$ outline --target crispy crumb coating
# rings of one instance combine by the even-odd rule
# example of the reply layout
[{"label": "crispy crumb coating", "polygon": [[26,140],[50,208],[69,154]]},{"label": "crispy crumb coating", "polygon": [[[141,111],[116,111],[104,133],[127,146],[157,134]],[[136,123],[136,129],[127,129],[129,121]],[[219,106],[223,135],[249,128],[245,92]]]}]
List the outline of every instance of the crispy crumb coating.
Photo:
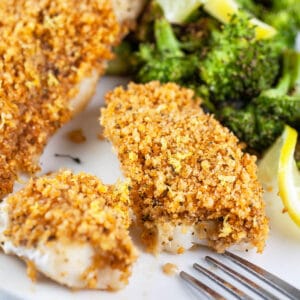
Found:
[{"label": "crispy crumb coating", "polygon": [[134,210],[140,223],[144,229],[144,235],[147,244],[153,243],[157,227],[168,222],[178,225],[182,224],[196,226],[207,221],[213,221],[215,226],[214,232],[207,236],[209,245],[221,252],[232,244],[243,242],[249,243],[256,247],[259,252],[263,250],[268,230],[268,222],[265,215],[262,188],[256,177],[256,157],[243,152],[237,138],[210,115],[205,114],[198,104],[200,100],[195,98],[192,91],[171,83],[161,85],[155,81],[144,85],[130,83],[127,89],[120,87],[106,95],[107,108],[102,109],[101,122],[105,129],[104,133],[112,142],[118,154],[124,174],[132,180],[131,195]]},{"label": "crispy crumb coating", "polygon": [[38,168],[37,159],[49,137],[63,124],[71,118],[72,113],[69,106],[69,102],[78,92],[78,85],[85,78],[90,76],[95,69],[99,75],[103,73],[106,60],[113,58],[110,49],[120,38],[120,30],[109,0],[1,0],[0,8],[0,111],[0,198],[12,190],[12,186],[18,172],[35,172]]},{"label": "crispy crumb coating", "polygon": [[98,269],[108,267],[122,271],[124,281],[126,282],[131,272],[131,265],[136,259],[136,251],[129,236],[128,228],[130,224],[129,209],[129,198],[128,183],[119,183],[114,186],[110,185],[104,185],[97,177],[84,173],[72,174],[68,169],[47,176],[31,179],[27,186],[7,199],[9,222],[5,235],[14,245],[33,249],[42,243],[50,246],[53,242],[72,243],[89,243],[93,248],[95,253],[93,263],[90,267],[82,276],[89,278],[87,287],[94,288],[93,284],[97,283],[97,278],[91,277]]}]

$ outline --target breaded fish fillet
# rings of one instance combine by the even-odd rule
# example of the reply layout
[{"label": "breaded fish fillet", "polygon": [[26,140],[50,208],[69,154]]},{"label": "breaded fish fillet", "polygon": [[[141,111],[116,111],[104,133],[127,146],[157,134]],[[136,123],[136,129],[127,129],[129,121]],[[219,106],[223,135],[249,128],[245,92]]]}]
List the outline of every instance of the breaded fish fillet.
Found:
[{"label": "breaded fish fillet", "polygon": [[[75,114],[83,108],[94,93],[97,81],[105,69],[106,61],[112,58],[111,47],[119,42],[122,34],[126,32],[126,23],[132,22],[142,7],[136,4],[143,1],[124,1],[124,6],[127,2],[130,13],[120,11],[116,1],[101,0],[3,0],[0,3],[0,147],[0,199],[12,190],[13,183],[20,172],[33,173],[39,169],[38,159],[49,137]],[[120,21],[123,25],[120,31]]]},{"label": "breaded fish fillet", "polygon": [[143,85],[130,83],[127,89],[120,87],[106,95],[107,108],[102,109],[101,123],[104,127],[104,134],[112,143],[118,155],[124,175],[131,180],[130,196],[138,222],[143,227],[143,239],[149,249],[156,252],[163,250],[179,253],[191,247],[194,242],[205,241],[208,245],[221,252],[231,245],[245,243],[256,247],[259,252],[263,250],[268,230],[268,223],[264,210],[265,206],[262,197],[262,188],[257,179],[255,157],[243,152],[237,138],[210,115],[204,113],[199,106],[199,101],[191,90],[180,87],[174,83],[163,84],[153,82]]},{"label": "breaded fish fillet", "polygon": [[34,279],[35,271],[39,271],[48,277],[60,283],[73,288],[86,288],[115,290],[123,287],[127,284],[132,265],[136,259],[137,253],[129,236],[128,227],[130,223],[129,212],[129,197],[128,184],[120,183],[113,186],[104,185],[94,176],[85,173],[73,174],[69,171],[61,171],[52,175],[31,179],[28,185],[18,192],[4,200],[0,205],[0,247],[8,254],[14,254],[27,262],[29,275]]}]

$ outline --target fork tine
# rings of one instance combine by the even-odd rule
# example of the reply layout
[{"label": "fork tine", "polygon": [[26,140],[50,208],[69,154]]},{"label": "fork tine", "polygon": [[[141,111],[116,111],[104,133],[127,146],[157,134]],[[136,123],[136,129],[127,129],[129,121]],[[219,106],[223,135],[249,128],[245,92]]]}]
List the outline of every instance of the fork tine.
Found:
[{"label": "fork tine", "polygon": [[230,275],[241,283],[243,284],[259,295],[265,299],[279,300],[279,298],[275,296],[271,293],[251,280],[242,275],[215,259],[209,256],[205,256],[205,260],[214,265],[218,267],[223,271]]},{"label": "fork tine", "polygon": [[224,255],[235,263],[252,273],[262,280],[269,284],[284,294],[291,299],[296,300],[300,299],[300,290],[294,287],[285,281],[275,275],[274,275],[260,267],[230,252],[226,251],[225,251]]},{"label": "fork tine", "polygon": [[179,274],[182,279],[183,279],[199,290],[206,295],[209,299],[216,300],[226,300],[225,298],[215,291],[213,290],[209,287],[192,276],[187,273],[183,271],[182,270]]},{"label": "fork tine", "polygon": [[250,297],[245,293],[230,283],[226,281],[206,268],[196,263],[192,265],[196,270],[207,276],[215,282],[227,290],[239,299],[242,300],[248,300],[253,299]]}]

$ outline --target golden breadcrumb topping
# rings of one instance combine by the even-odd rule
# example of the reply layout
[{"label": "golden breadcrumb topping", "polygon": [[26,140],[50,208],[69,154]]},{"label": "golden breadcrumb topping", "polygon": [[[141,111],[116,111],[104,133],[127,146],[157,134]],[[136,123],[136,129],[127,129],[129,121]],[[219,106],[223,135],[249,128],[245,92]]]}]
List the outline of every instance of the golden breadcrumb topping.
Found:
[{"label": "golden breadcrumb topping", "polygon": [[0,197],[11,191],[13,182],[19,171],[34,172],[38,169],[37,159],[50,135],[70,118],[69,102],[78,93],[78,84],[85,78],[90,76],[95,69],[99,74],[103,73],[105,60],[112,58],[110,48],[119,40],[120,30],[109,0],[1,0],[0,5],[0,112]]},{"label": "golden breadcrumb topping", "polygon": [[130,83],[127,89],[120,87],[106,95],[107,108],[102,110],[101,122],[105,129],[104,133],[112,142],[117,151],[120,162],[125,175],[132,180],[131,195],[134,210],[140,223],[144,228],[144,235],[153,243],[157,227],[169,222],[175,225],[196,225],[206,221],[215,221],[215,234],[208,236],[208,243],[220,252],[234,243],[245,242],[250,243],[260,251],[263,250],[268,230],[268,223],[265,215],[262,188],[256,177],[256,157],[243,153],[237,138],[210,115],[204,114],[198,104],[200,100],[195,98],[192,91],[171,83],[161,85],[156,81],[143,85]]},{"label": "golden breadcrumb topping", "polygon": [[129,192],[127,183],[120,183],[114,186],[102,184],[97,177],[85,173],[73,174],[69,171],[60,171],[52,175],[31,179],[27,186],[7,199],[7,206],[9,221],[8,227],[5,234],[14,245],[30,248],[34,248],[42,244],[50,245],[54,242],[71,243],[69,242],[88,243],[94,248],[94,259],[93,264],[82,276],[89,281],[88,287],[93,288],[97,282],[97,270],[106,267],[122,270],[125,281],[130,274],[130,268],[137,256],[129,235],[128,228],[130,224],[129,211]]}]

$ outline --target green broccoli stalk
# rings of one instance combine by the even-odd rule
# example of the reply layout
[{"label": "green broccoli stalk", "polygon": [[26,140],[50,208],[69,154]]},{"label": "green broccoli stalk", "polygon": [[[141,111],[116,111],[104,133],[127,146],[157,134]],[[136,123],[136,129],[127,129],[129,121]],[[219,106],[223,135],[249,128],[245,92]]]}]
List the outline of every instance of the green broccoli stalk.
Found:
[{"label": "green broccoli stalk", "polygon": [[200,65],[200,78],[208,88],[210,92],[211,101],[217,103],[228,101],[242,100],[246,102],[256,96],[262,91],[270,88],[276,79],[279,69],[279,60],[280,48],[273,39],[255,40],[255,27],[249,23],[248,17],[241,14],[241,16],[233,16],[231,22],[225,25],[223,30],[214,34],[211,48],[207,55]]},{"label": "green broccoli stalk", "polygon": [[141,44],[137,56],[139,62],[138,67],[138,71],[135,77],[136,81],[144,83],[153,80],[158,80],[162,82],[176,82],[182,84],[191,79],[196,73],[198,63],[196,56],[186,54],[181,50],[181,46],[173,31],[172,27],[166,19],[162,18],[155,20],[154,27],[155,44],[147,43]]},{"label": "green broccoli stalk", "polygon": [[170,24],[166,19],[162,18],[157,20],[156,20],[154,24],[154,34],[156,42],[156,46],[159,53],[163,55],[169,55],[173,57],[181,57],[185,54],[181,51],[180,46],[180,44],[176,37]]},{"label": "green broccoli stalk", "polygon": [[299,127],[300,121],[300,95],[298,85],[300,81],[300,53],[291,50],[284,53],[284,62],[283,73],[275,88],[264,91],[256,98],[244,108],[238,110],[232,107],[225,107],[220,111],[219,116],[223,123],[233,131],[242,141],[246,142],[249,147],[260,152],[270,146],[282,132],[285,124],[289,124],[295,127]]}]

